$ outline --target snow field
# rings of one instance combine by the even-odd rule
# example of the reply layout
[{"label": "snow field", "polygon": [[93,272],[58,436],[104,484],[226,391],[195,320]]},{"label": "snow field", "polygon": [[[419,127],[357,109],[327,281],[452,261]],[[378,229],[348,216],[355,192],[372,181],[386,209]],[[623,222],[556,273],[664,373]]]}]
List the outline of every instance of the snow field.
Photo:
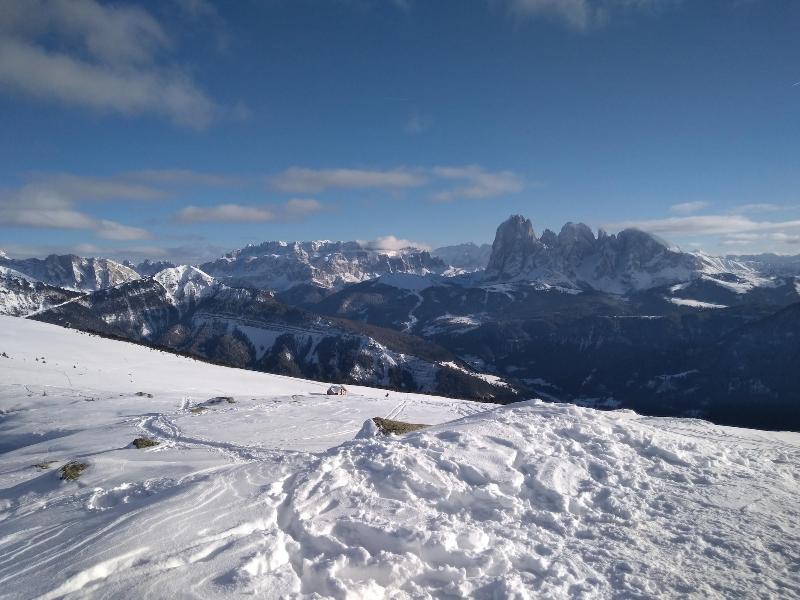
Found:
[{"label": "snow field", "polygon": [[[602,412],[579,407],[530,401],[504,407],[350,386],[347,397],[325,397],[326,384],[221,367],[26,320],[0,317],[0,378],[0,598],[127,597],[414,598],[800,597],[800,435],[718,427],[699,420],[644,418],[629,411]],[[373,415],[435,425],[402,437],[354,437]],[[76,482],[59,481],[57,468],[75,458],[91,465]],[[145,451],[131,448],[131,440],[144,434],[160,444]],[[54,460],[47,470],[33,466]]]}]

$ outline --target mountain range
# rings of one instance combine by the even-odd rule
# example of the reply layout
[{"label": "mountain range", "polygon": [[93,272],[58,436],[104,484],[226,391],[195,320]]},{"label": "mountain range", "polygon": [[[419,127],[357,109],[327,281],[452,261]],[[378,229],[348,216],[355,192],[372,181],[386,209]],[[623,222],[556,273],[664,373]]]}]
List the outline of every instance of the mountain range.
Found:
[{"label": "mountain range", "polygon": [[796,394],[800,381],[789,365],[797,357],[800,320],[800,261],[774,256],[718,257],[682,251],[647,233],[629,228],[612,235],[573,222],[537,235],[530,220],[515,214],[499,226],[492,247],[466,244],[428,251],[416,248],[381,250],[359,242],[269,242],[248,246],[196,267],[146,261],[137,265],[70,256],[20,260],[0,258],[1,310],[8,314],[36,313],[32,318],[161,347],[233,366],[345,383],[355,383],[501,402],[533,396],[600,407],[627,407],[648,414],[701,416],[725,423],[800,429]]}]

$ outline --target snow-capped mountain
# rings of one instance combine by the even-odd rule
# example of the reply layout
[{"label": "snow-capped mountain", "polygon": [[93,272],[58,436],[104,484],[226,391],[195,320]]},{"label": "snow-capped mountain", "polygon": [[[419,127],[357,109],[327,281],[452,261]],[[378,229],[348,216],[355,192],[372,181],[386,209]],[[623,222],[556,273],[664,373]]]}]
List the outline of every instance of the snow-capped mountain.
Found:
[{"label": "snow-capped mountain", "polygon": [[336,288],[342,285],[376,278],[385,273],[410,273],[423,275],[444,272],[447,266],[442,260],[434,257],[428,251],[412,248],[393,251],[371,249],[358,242],[311,241],[307,242],[266,242],[234,251],[217,260],[199,265],[202,270],[229,285],[283,291],[298,285],[309,284],[324,288]]},{"label": "snow-capped mountain", "polygon": [[39,320],[177,350],[232,366],[315,379],[375,385],[411,391],[436,392],[445,395],[457,394],[478,399],[506,400],[515,398],[515,391],[503,381],[477,373],[444,349],[420,339],[372,326],[324,317],[282,304],[269,291],[235,288],[222,284],[196,267],[181,266],[164,270],[156,275],[83,296],[70,303],[36,315]]},{"label": "snow-capped mountain", "polygon": [[0,267],[0,315],[26,316],[32,313],[46,309],[71,299],[80,294],[56,287],[47,285],[7,267]]},{"label": "snow-capped mountain", "polygon": [[109,259],[101,258],[86,258],[73,255],[50,255],[45,258],[12,259],[7,257],[0,257],[0,266],[7,267],[45,284],[62,288],[81,291],[93,291],[107,288],[138,279],[140,275],[129,267]]},{"label": "snow-capped mountain", "polygon": [[184,265],[165,269],[154,275],[153,279],[165,289],[169,301],[173,306],[181,307],[195,303],[205,297],[212,296],[223,287],[219,282],[196,267]]},{"label": "snow-capped mountain", "polygon": [[488,244],[483,244],[479,246],[471,242],[466,243],[434,249],[431,253],[432,256],[439,258],[448,265],[464,271],[475,271],[485,269],[491,256],[492,246]]},{"label": "snow-capped mountain", "polygon": [[682,284],[698,279],[704,279],[742,294],[756,287],[776,286],[782,284],[773,277],[762,275],[754,265],[727,258],[715,257],[699,253],[688,253],[669,247],[667,243],[653,235],[636,229],[627,229],[611,236],[601,229],[596,236],[588,226],[582,223],[566,223],[558,234],[546,229],[539,238],[535,233],[531,221],[515,214],[498,227],[490,258],[484,276],[485,283],[525,281],[574,290],[591,289],[614,294],[626,294],[673,284]]}]

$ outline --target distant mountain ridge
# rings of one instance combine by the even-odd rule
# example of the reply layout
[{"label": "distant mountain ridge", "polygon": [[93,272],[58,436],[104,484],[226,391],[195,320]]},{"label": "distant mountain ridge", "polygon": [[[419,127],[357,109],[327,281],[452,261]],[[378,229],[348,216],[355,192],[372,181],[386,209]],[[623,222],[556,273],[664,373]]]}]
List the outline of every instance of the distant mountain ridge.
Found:
[{"label": "distant mountain ridge", "polygon": [[178,266],[113,288],[97,291],[36,315],[35,319],[102,334],[169,348],[232,366],[328,381],[365,384],[417,392],[436,392],[440,394],[498,401],[517,398],[515,390],[500,379],[476,372],[443,348],[418,338],[368,325],[314,314],[279,302],[270,291],[236,288],[223,284],[196,267]]},{"label": "distant mountain ridge", "polygon": [[0,257],[0,265],[14,270],[28,277],[45,284],[71,290],[84,291],[94,291],[117,285],[138,279],[139,275],[134,269],[112,260],[103,258],[86,258],[70,254],[66,255],[53,255],[43,258],[13,259],[6,257]]},{"label": "distant mountain ridge", "polygon": [[200,269],[229,285],[284,291],[301,284],[310,284],[323,288],[335,288],[347,284],[373,279],[387,273],[410,273],[417,274],[444,273],[448,266],[440,259],[432,256],[428,251],[415,248],[406,248],[398,250],[373,250],[357,242],[325,241],[293,242],[269,241],[261,244],[248,246],[230,253],[219,259],[199,265]]},{"label": "distant mountain ridge", "polygon": [[723,286],[740,287],[743,292],[754,287],[772,285],[770,277],[762,275],[755,267],[736,260],[680,251],[669,247],[667,243],[653,235],[636,229],[626,229],[611,235],[601,229],[596,236],[588,226],[582,223],[567,222],[557,234],[547,228],[539,238],[535,233],[531,221],[520,215],[513,215],[498,227],[490,258],[484,274],[484,282],[536,282],[544,285],[574,290],[591,289],[608,293],[624,295],[666,285],[687,283],[704,277]]}]

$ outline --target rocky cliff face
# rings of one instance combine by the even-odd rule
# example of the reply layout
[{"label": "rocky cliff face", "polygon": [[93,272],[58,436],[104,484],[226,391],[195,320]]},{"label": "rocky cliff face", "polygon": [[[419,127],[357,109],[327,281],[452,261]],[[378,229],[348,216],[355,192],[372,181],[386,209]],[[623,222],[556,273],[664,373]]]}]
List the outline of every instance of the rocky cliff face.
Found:
[{"label": "rocky cliff face", "polygon": [[34,258],[24,259],[13,259],[0,257],[0,265],[14,270],[28,277],[45,284],[71,290],[86,291],[94,291],[107,288],[138,279],[140,275],[131,268],[109,259],[99,258],[86,258],[73,255],[51,255],[43,259]]},{"label": "rocky cliff face", "polygon": [[689,281],[699,269],[697,258],[693,255],[672,250],[662,241],[647,233],[632,229],[624,230],[615,235],[609,235],[601,230],[597,236],[584,223],[566,223],[558,234],[546,229],[540,238],[536,236],[531,221],[515,214],[499,226],[485,275],[486,282],[530,280],[549,285],[575,289],[593,289],[610,293],[623,294],[668,284]]},{"label": "rocky cliff face", "polygon": [[447,267],[442,260],[431,256],[427,251],[411,248],[395,251],[384,251],[367,249],[357,242],[312,241],[308,242],[267,242],[235,251],[217,260],[200,265],[201,269],[228,285],[284,291],[301,284],[311,284],[324,288],[331,288],[376,278],[383,274],[400,272],[417,274],[442,273]]}]

